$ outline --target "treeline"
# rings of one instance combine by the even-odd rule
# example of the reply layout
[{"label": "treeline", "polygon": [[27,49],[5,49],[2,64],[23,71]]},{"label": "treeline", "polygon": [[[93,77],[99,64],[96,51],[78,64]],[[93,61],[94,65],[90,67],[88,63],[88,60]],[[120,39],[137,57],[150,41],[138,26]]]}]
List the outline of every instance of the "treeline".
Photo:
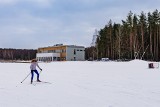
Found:
[{"label": "treeline", "polygon": [[139,59],[150,60],[159,61],[160,59],[160,11],[159,13],[157,9],[153,12],[148,12],[147,14],[143,12],[139,15],[134,14],[130,11],[124,21],[123,19],[121,24],[117,23],[113,23],[111,19],[106,26],[102,29],[100,29],[99,34],[97,38],[95,49],[93,48],[91,54],[92,52],[92,58],[94,55],[94,59],[99,59],[103,57],[107,57],[114,60],[119,59],[125,59],[129,60],[134,59]]},{"label": "treeline", "polygon": [[30,60],[36,57],[37,50],[27,49],[4,49],[0,48],[0,60]]}]

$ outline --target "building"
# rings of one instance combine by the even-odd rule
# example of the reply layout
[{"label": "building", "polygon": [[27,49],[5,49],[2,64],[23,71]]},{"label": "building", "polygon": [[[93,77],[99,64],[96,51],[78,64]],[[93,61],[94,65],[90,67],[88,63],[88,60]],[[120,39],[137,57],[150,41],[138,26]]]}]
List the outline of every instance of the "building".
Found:
[{"label": "building", "polygon": [[40,61],[84,61],[85,59],[85,48],[82,46],[69,45],[57,44],[57,45],[46,47],[38,48],[38,53],[36,55],[37,60]]}]

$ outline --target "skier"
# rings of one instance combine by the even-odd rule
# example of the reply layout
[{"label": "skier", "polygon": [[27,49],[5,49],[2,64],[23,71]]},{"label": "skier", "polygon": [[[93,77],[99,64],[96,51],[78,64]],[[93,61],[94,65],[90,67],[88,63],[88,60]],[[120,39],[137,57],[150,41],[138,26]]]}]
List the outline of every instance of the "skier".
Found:
[{"label": "skier", "polygon": [[32,84],[34,76],[34,71],[37,75],[37,82],[41,82],[39,79],[39,74],[37,70],[36,69],[36,65],[42,72],[42,70],[39,66],[36,59],[32,59],[30,67],[31,71],[31,84]]}]

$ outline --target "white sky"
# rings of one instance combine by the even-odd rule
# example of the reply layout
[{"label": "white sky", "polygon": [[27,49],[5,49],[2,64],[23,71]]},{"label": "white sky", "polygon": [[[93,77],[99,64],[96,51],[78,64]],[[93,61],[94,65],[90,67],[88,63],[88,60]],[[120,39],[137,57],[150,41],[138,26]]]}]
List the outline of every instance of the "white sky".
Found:
[{"label": "white sky", "polygon": [[156,9],[160,9],[159,5],[160,1],[158,0],[150,1],[152,0],[92,0],[22,0],[0,0],[0,36],[1,40],[0,44],[0,48],[18,48],[37,49],[38,47],[49,46],[56,44],[61,43],[69,45],[81,45],[86,47],[90,46],[95,29],[99,30],[107,24],[110,19],[114,22],[120,23],[122,19],[125,19],[130,10],[134,13],[139,14],[143,11],[146,13],[152,12]]}]

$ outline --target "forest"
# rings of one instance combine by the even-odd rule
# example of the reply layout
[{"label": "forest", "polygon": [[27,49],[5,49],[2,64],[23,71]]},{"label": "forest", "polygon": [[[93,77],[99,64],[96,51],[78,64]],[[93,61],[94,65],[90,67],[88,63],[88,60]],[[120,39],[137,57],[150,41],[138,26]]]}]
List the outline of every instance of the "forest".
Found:
[{"label": "forest", "polygon": [[0,60],[13,60],[11,61],[16,60],[30,60],[36,57],[37,50],[29,49],[9,49],[3,48],[5,49],[0,48]]},{"label": "forest", "polygon": [[127,60],[138,59],[154,61],[159,61],[160,59],[160,11],[156,10],[152,12],[144,13],[143,11],[139,14],[141,15],[134,14],[130,11],[125,19],[122,20],[121,23],[113,23],[111,19],[108,22],[105,26],[105,27],[99,30],[98,33],[96,41],[95,46],[90,47],[86,48],[86,57],[87,59],[91,58],[95,60],[96,59],[100,59],[106,57],[112,60]]}]

